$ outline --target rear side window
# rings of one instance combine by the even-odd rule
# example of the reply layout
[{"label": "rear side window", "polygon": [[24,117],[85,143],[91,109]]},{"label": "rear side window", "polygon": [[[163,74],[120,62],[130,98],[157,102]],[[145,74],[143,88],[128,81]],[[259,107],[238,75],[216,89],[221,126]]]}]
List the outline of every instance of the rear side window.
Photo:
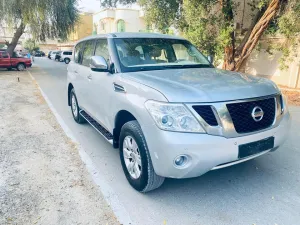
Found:
[{"label": "rear side window", "polygon": [[84,44],[82,41],[81,43],[77,44],[75,48],[74,55],[74,61],[77,63],[81,63],[82,57],[82,48]]},{"label": "rear side window", "polygon": [[82,60],[82,65],[89,67],[90,65],[91,58],[94,54],[94,40],[89,40],[91,41],[87,41],[84,48]]},{"label": "rear side window", "polygon": [[95,56],[100,56],[104,57],[108,64],[109,60],[109,55],[108,44],[106,39],[100,39],[98,40],[97,41],[95,53]]}]

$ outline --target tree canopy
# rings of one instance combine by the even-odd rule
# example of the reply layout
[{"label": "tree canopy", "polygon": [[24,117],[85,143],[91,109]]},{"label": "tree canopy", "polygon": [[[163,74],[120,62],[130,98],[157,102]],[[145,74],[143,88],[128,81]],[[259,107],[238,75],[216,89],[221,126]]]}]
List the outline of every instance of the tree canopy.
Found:
[{"label": "tree canopy", "polygon": [[77,8],[77,0],[7,0],[0,0],[0,22],[7,25],[15,31],[12,41],[7,43],[8,48],[8,52],[12,53],[17,44],[19,39],[26,30],[31,34],[35,40],[45,41],[48,38],[52,39],[57,38],[64,40],[67,39],[68,34],[73,30],[79,18],[79,12]]},{"label": "tree canopy", "polygon": [[39,47],[35,40],[30,38],[31,39],[27,39],[24,43],[23,45],[25,49],[29,51],[31,54],[35,51],[38,51],[39,49]]},{"label": "tree canopy", "polygon": [[278,35],[282,35],[287,38],[288,43],[283,43],[276,48],[285,52],[284,58],[290,53],[289,46],[295,46],[299,41],[296,36],[300,34],[300,0],[247,0],[243,1],[235,0],[135,0],[102,0],[103,7],[114,7],[118,4],[126,4],[139,3],[144,10],[147,23],[154,26],[157,30],[167,34],[172,26],[180,31],[182,35],[188,39],[207,55],[211,55],[224,60],[223,68],[230,70],[239,70],[251,53],[257,46],[263,34]]}]

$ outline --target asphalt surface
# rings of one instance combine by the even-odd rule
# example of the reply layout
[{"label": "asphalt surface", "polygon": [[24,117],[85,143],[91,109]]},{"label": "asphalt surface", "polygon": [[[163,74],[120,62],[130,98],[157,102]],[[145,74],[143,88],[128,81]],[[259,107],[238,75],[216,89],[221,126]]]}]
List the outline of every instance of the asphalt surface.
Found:
[{"label": "asphalt surface", "polygon": [[289,107],[293,118],[291,131],[288,139],[285,144],[276,151],[244,163],[223,169],[210,172],[198,178],[180,180],[172,179],[167,179],[161,188],[146,194],[141,194],[132,189],[124,176],[119,159],[118,151],[107,142],[88,124],[79,125],[74,122],[69,108],[67,104],[67,85],[66,81],[67,67],[64,63],[55,62],[51,60],[36,58],[35,66],[39,67],[45,72],[33,74],[38,83],[64,121],[97,167],[98,171],[112,189],[126,209],[133,223],[142,225],[169,224],[179,225],[183,224],[216,225],[225,224],[288,225],[300,224],[300,118],[300,107]]}]

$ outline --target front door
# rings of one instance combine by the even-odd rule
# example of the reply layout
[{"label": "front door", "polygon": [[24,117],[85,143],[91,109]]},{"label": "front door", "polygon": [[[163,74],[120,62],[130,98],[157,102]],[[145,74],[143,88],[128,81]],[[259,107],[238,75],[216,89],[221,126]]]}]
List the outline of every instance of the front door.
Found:
[{"label": "front door", "polygon": [[[92,96],[93,100],[90,106],[92,112],[96,120],[109,131],[112,132],[112,128],[108,118],[109,114],[109,110],[113,100],[112,96],[114,92],[113,89],[113,80],[115,76],[108,72],[101,72],[91,71],[90,75],[91,79],[89,85],[89,90]],[[101,56],[105,58],[108,65],[110,64],[110,60],[107,39],[99,39],[96,41],[95,56]]]}]

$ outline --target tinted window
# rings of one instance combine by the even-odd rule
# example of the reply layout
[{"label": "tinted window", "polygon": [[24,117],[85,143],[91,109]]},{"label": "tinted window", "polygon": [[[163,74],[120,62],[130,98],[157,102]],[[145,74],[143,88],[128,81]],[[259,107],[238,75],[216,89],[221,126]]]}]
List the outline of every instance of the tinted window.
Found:
[{"label": "tinted window", "polygon": [[179,69],[184,68],[195,68],[212,67],[208,61],[192,44],[185,40],[176,39],[154,38],[128,38],[120,39],[114,39],[114,40],[121,65],[123,71],[128,72],[138,71],[143,70],[157,70],[177,68]]},{"label": "tinted window", "polygon": [[79,43],[75,48],[74,62],[75,61],[77,63],[81,63],[82,57],[82,51],[83,43]]},{"label": "tinted window", "polygon": [[94,42],[92,39],[91,41],[87,41],[84,48],[82,59],[82,65],[87,66],[89,67],[91,59],[92,55],[93,57],[94,49]]},{"label": "tinted window", "polygon": [[72,52],[63,52],[63,55],[72,55]]},{"label": "tinted window", "polygon": [[105,58],[108,63],[109,61],[109,55],[108,44],[106,39],[100,39],[98,40],[97,41],[95,55],[96,56],[101,56]]},{"label": "tinted window", "polygon": [[1,52],[0,54],[0,58],[9,58],[8,53],[6,52]]}]

